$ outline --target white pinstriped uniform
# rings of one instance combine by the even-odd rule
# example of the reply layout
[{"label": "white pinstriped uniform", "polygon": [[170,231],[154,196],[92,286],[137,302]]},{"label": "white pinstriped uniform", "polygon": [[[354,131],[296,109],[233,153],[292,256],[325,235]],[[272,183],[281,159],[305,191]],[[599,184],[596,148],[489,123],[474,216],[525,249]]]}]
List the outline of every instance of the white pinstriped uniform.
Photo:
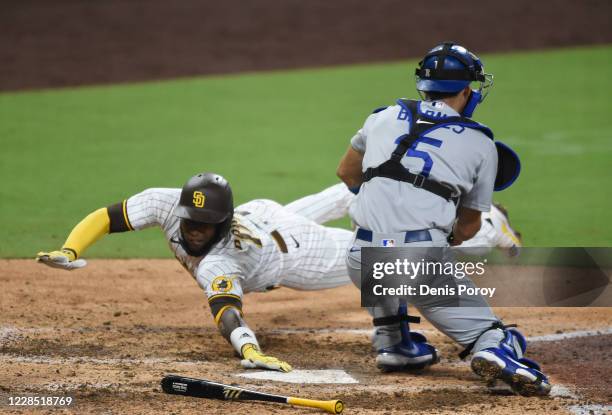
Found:
[{"label": "white pinstriped uniform", "polygon": [[[335,287],[351,283],[345,264],[345,253],[352,240],[352,232],[344,229],[325,227],[319,224],[345,216],[353,196],[343,184],[337,184],[317,194],[304,197],[284,206],[270,200],[253,200],[235,208],[234,217],[237,223],[232,228],[232,236],[218,243],[205,257],[190,257],[178,243],[180,219],[172,214],[179,200],[181,189],[161,188],[151,188],[129,198],[125,204],[128,218],[135,231],[157,225],[163,230],[171,251],[196,280],[209,297],[220,293],[238,295],[253,291],[265,291],[274,287],[283,286],[304,290],[315,290]],[[212,282],[218,277],[226,277],[232,281],[230,290],[214,290]],[[276,230],[285,243],[286,249],[271,235]]]}]

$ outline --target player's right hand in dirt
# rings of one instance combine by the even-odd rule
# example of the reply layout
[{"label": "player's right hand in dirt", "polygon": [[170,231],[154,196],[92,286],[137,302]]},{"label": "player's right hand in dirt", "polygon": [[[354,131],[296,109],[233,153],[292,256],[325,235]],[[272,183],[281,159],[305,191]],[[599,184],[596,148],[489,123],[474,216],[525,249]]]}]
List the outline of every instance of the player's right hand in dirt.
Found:
[{"label": "player's right hand in dirt", "polygon": [[258,350],[253,344],[247,344],[242,347],[242,353],[244,358],[241,362],[241,365],[245,368],[258,368],[271,370],[275,370],[283,372],[289,372],[293,369],[289,364],[274,357],[265,355]]},{"label": "player's right hand in dirt", "polygon": [[84,259],[77,259],[72,251],[68,250],[62,250],[58,251],[44,252],[39,252],[36,257],[36,261],[42,263],[51,267],[69,270],[85,267],[87,263]]}]

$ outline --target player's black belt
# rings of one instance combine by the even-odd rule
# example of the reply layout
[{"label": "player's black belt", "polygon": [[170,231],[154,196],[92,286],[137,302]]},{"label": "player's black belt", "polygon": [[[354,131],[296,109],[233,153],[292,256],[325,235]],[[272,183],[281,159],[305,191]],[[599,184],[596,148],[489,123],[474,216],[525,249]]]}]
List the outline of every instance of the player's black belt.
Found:
[{"label": "player's black belt", "polygon": [[[432,241],[431,234],[427,228],[422,230],[408,231],[402,232],[398,232],[404,234],[404,243],[408,243],[428,241]],[[362,228],[357,228],[356,238],[368,242],[372,242],[373,236],[373,232],[369,230]]]}]

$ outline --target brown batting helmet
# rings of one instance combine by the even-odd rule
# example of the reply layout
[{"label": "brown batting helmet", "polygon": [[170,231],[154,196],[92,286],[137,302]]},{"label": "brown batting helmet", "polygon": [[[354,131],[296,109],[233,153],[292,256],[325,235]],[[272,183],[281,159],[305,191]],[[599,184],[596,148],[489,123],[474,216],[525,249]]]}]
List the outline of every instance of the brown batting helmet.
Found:
[{"label": "brown batting helmet", "polygon": [[204,255],[220,240],[228,236],[233,216],[233,196],[231,188],[227,180],[218,174],[208,172],[204,172],[191,177],[183,186],[178,204],[174,210],[174,215],[180,218],[188,227],[191,222],[203,224],[212,224],[216,225],[215,237],[206,245],[205,249],[195,251],[189,247],[181,235],[180,242],[189,255],[196,256]]},{"label": "brown batting helmet", "polygon": [[183,218],[198,222],[212,224],[218,224],[223,222],[233,215],[233,197],[231,188],[227,180],[221,176],[214,173],[200,173],[190,178],[185,184],[182,189],[180,199],[178,204],[174,211],[174,215]]}]

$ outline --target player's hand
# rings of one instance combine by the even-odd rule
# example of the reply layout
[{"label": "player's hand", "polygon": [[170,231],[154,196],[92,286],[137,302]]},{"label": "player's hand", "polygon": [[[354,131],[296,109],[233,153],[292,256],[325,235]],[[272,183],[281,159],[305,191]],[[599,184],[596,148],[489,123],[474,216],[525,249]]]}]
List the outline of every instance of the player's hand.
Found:
[{"label": "player's hand", "polygon": [[247,344],[242,347],[242,353],[244,358],[241,362],[241,365],[245,368],[259,368],[284,372],[289,372],[293,369],[289,364],[274,357],[265,355],[255,348],[254,344]]},{"label": "player's hand", "polygon": [[51,267],[69,270],[85,267],[88,263],[83,259],[75,259],[74,253],[68,250],[60,250],[62,251],[39,252],[36,257],[36,261],[42,263]]}]

